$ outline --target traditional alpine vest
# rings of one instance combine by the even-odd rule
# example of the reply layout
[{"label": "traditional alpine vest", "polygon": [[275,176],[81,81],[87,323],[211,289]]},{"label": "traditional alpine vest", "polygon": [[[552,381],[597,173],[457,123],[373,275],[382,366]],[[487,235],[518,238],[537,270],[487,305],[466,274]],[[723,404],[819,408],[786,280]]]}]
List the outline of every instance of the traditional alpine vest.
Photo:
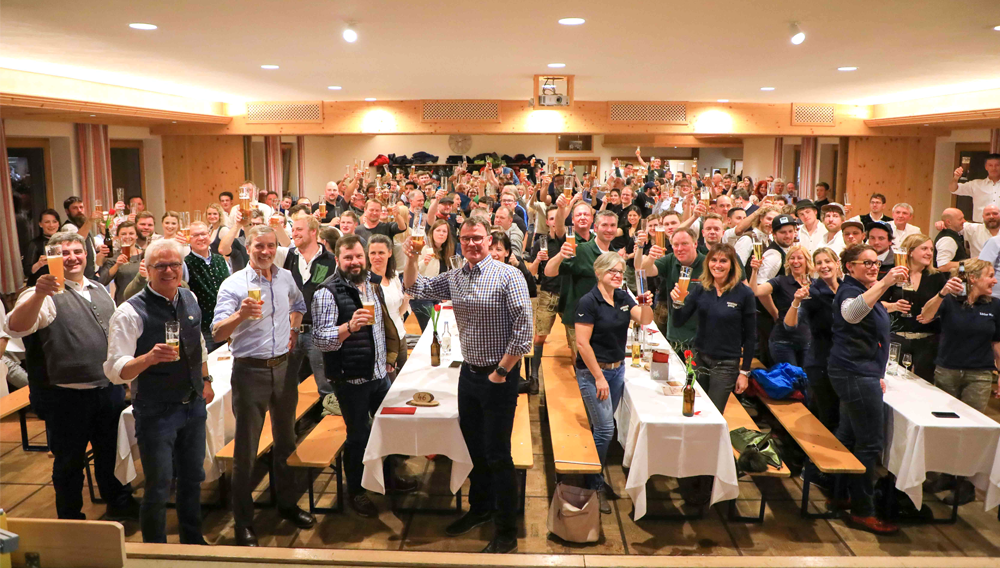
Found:
[{"label": "traditional alpine vest", "polygon": [[330,253],[321,247],[310,267],[310,279],[304,283],[299,268],[299,261],[300,255],[297,250],[289,250],[284,263],[283,268],[290,271],[297,286],[302,293],[306,304],[306,310],[302,320],[302,324],[312,324],[311,310],[313,296],[320,285],[336,272],[336,258]]},{"label": "traditional alpine vest", "polygon": [[229,269],[223,256],[210,252],[210,264],[205,263],[203,259],[193,252],[185,257],[184,261],[188,268],[189,280],[188,285],[197,298],[202,315],[202,331],[211,337],[211,327],[220,286],[229,275]]},{"label": "traditional alpine vest", "polygon": [[180,324],[180,360],[152,365],[134,379],[134,397],[138,400],[165,402],[185,402],[193,393],[200,397],[203,387],[202,370],[201,329],[201,310],[193,293],[185,288],[178,288],[176,307],[170,301],[155,293],[147,286],[143,291],[127,300],[143,321],[143,331],[137,340],[135,355],[139,356],[152,350],[156,344],[165,342],[165,322],[177,320]]},{"label": "traditional alpine vest", "polygon": [[[966,248],[964,238],[958,233],[950,229],[942,229],[934,239],[935,248],[937,248],[938,241],[944,237],[951,237],[957,243],[957,249],[954,257],[952,261],[960,262],[969,259],[969,254]],[[937,262],[935,256],[935,267],[937,267]]]}]

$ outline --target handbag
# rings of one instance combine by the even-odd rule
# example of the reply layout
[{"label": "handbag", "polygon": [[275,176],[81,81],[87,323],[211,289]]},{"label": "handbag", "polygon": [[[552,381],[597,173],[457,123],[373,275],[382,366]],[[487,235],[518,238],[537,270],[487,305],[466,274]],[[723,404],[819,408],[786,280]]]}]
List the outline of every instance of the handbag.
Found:
[{"label": "handbag", "polygon": [[595,542],[600,538],[601,524],[601,517],[598,498],[596,490],[581,488],[558,482],[550,505],[547,526],[549,532],[568,542],[583,543]]}]

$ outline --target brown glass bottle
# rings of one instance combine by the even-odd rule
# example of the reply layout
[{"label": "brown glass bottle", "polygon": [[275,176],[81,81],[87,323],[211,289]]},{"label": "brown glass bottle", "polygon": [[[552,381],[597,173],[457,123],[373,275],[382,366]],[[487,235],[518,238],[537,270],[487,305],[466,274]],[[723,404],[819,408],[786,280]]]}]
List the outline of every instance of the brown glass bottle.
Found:
[{"label": "brown glass bottle", "polygon": [[434,332],[432,341],[431,350],[431,365],[434,367],[440,366],[441,362],[440,356],[441,352],[441,347],[439,339],[437,332]]},{"label": "brown glass bottle", "polygon": [[682,412],[685,417],[690,417],[694,416],[695,390],[693,386],[694,379],[694,375],[689,375],[682,390],[683,400],[683,405]]}]

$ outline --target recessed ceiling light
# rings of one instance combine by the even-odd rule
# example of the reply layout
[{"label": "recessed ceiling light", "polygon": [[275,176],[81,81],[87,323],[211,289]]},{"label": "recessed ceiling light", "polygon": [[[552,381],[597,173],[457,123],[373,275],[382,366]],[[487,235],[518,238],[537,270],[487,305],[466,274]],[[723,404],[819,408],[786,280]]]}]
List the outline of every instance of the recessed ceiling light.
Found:
[{"label": "recessed ceiling light", "polygon": [[718,99],[717,102],[722,103],[727,103],[730,101],[727,99]]},{"label": "recessed ceiling light", "polygon": [[130,28],[140,30],[156,30],[157,26],[152,24],[144,23],[130,23],[129,26]]},{"label": "recessed ceiling light", "polygon": [[994,26],[993,30],[996,31],[1000,31],[1000,25],[996,25],[998,26]]},{"label": "recessed ceiling light", "polygon": [[567,65],[564,63],[549,63],[548,66],[550,68],[563,68]]},{"label": "recessed ceiling light", "polygon": [[331,90],[340,90],[343,88],[340,86],[328,86],[328,89]]},{"label": "recessed ceiling light", "polygon": [[761,87],[760,90],[763,91],[772,91],[776,89],[773,87]]},{"label": "recessed ceiling light", "polygon": [[354,43],[358,38],[357,32],[350,28],[346,28],[342,34],[344,40],[350,43]]},{"label": "recessed ceiling light", "polygon": [[923,126],[930,126],[930,124],[923,124]]},{"label": "recessed ceiling light", "polygon": [[373,102],[377,100],[377,99],[373,97],[370,97],[363,99],[368,102]]},{"label": "recessed ceiling light", "polygon": [[265,65],[261,65],[261,68],[267,70],[274,70],[279,69],[279,65],[267,64],[263,64]]},{"label": "recessed ceiling light", "polygon": [[854,66],[846,66],[842,67],[838,67],[837,70],[840,71],[845,72],[856,71],[858,68]]},{"label": "recessed ceiling light", "polygon": [[558,20],[558,24],[570,26],[580,25],[585,23],[585,19],[581,18],[574,18],[563,18]]},{"label": "recessed ceiling light", "polygon": [[172,124],[176,124],[178,122],[176,121],[172,121],[171,120]]},{"label": "recessed ceiling light", "polygon": [[805,38],[804,32],[802,32],[797,23],[792,23],[790,27],[791,29],[791,38],[790,40],[793,45],[798,45],[804,42]]},{"label": "recessed ceiling light", "polygon": [[90,114],[89,116],[91,117],[95,117],[98,115],[94,114]]}]

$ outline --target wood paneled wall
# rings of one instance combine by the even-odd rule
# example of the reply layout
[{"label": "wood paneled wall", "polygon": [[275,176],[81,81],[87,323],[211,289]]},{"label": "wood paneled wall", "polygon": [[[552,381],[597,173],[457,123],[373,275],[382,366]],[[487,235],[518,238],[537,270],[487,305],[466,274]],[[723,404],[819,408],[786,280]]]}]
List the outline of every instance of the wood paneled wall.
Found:
[{"label": "wood paneled wall", "polygon": [[162,140],[165,193],[165,205],[167,210],[184,211],[203,210],[209,203],[217,201],[219,193],[225,190],[235,192],[245,177],[243,140],[242,136],[163,136]]},{"label": "wood paneled wall", "polygon": [[888,198],[885,215],[891,215],[891,207],[896,203],[902,202],[909,203],[914,209],[913,223],[927,233],[930,229],[931,219],[939,217],[940,212],[931,211],[931,204],[935,155],[935,137],[850,137],[847,170],[847,190],[853,209],[852,214],[862,214],[868,211],[868,199],[872,193],[882,193]]}]

